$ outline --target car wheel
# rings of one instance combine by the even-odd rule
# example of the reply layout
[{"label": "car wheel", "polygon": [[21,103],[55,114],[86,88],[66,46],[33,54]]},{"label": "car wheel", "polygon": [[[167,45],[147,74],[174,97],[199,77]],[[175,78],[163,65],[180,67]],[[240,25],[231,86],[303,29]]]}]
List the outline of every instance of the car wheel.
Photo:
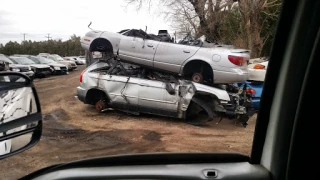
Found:
[{"label": "car wheel", "polygon": [[105,104],[103,100],[100,100],[96,102],[95,107],[99,112],[103,110],[104,108],[105,110]]},{"label": "car wheel", "polygon": [[198,73],[194,73],[192,76],[192,78],[191,78],[193,82],[200,83],[204,82],[203,81],[203,77],[202,74]]}]

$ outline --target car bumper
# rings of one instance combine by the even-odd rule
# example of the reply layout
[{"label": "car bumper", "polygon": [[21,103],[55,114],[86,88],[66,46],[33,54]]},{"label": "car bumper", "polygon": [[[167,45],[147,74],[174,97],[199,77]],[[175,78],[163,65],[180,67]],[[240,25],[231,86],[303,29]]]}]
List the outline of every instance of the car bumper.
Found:
[{"label": "car bumper", "polygon": [[214,82],[215,83],[238,83],[243,82],[247,80],[248,80],[249,76],[248,72],[244,70],[238,69],[231,69],[231,72],[229,68],[229,71],[213,70]]},{"label": "car bumper", "polygon": [[253,69],[250,68],[248,69],[249,73],[249,78],[248,80],[260,81],[264,81],[266,73],[266,70],[262,69],[261,70],[259,69]]},{"label": "car bumper", "polygon": [[35,74],[33,71],[30,71],[26,72],[21,72],[21,73],[26,75],[31,79],[33,79]]},{"label": "car bumper", "polygon": [[53,74],[58,75],[63,75],[67,74],[67,70],[55,70],[53,73]]},{"label": "car bumper", "polygon": [[45,77],[51,75],[52,72],[50,71],[44,71],[40,72],[36,72],[35,74],[35,77]]},{"label": "car bumper", "polygon": [[86,104],[87,104],[86,100],[86,96],[87,90],[79,86],[77,88],[77,95],[79,100]]},{"label": "car bumper", "polygon": [[260,103],[260,99],[253,99],[252,102],[252,107],[256,110],[260,109],[259,108]]}]

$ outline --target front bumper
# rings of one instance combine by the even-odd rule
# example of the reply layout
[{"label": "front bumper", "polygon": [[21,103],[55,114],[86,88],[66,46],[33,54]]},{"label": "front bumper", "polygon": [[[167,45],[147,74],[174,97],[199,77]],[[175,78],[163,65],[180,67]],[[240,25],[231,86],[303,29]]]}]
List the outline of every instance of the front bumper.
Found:
[{"label": "front bumper", "polygon": [[46,70],[36,69],[35,76],[36,77],[43,78],[41,77],[46,77],[50,75],[51,75],[52,71],[50,70]]},{"label": "front bumper", "polygon": [[86,98],[87,90],[79,86],[77,88],[77,95],[79,100],[86,104],[88,104],[88,102],[86,102]]},{"label": "front bumper", "polygon": [[32,71],[27,71],[29,72],[21,72],[21,73],[26,75],[31,79],[33,79],[35,75],[36,74]]}]

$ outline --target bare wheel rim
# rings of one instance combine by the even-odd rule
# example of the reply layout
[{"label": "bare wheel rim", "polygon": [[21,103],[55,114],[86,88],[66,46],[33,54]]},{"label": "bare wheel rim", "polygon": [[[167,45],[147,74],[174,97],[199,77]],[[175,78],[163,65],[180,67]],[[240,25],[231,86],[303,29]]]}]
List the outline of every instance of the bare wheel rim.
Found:
[{"label": "bare wheel rim", "polygon": [[195,73],[192,77],[192,81],[197,82],[198,83],[202,81],[202,75],[198,73]]},{"label": "bare wheel rim", "polygon": [[102,100],[100,100],[95,104],[95,108],[99,111],[101,111],[105,108],[104,103]]}]

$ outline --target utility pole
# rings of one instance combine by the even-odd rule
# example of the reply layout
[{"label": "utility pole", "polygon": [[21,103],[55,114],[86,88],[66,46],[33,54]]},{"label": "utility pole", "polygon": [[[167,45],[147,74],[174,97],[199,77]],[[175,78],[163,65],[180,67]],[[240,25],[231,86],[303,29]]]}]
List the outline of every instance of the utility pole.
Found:
[{"label": "utility pole", "polygon": [[23,41],[25,41],[25,39],[26,33],[23,33],[23,38],[24,36]]},{"label": "utility pole", "polygon": [[48,42],[50,38],[53,38],[49,36],[51,35],[48,33],[48,34],[49,35],[44,37],[48,38]]}]

